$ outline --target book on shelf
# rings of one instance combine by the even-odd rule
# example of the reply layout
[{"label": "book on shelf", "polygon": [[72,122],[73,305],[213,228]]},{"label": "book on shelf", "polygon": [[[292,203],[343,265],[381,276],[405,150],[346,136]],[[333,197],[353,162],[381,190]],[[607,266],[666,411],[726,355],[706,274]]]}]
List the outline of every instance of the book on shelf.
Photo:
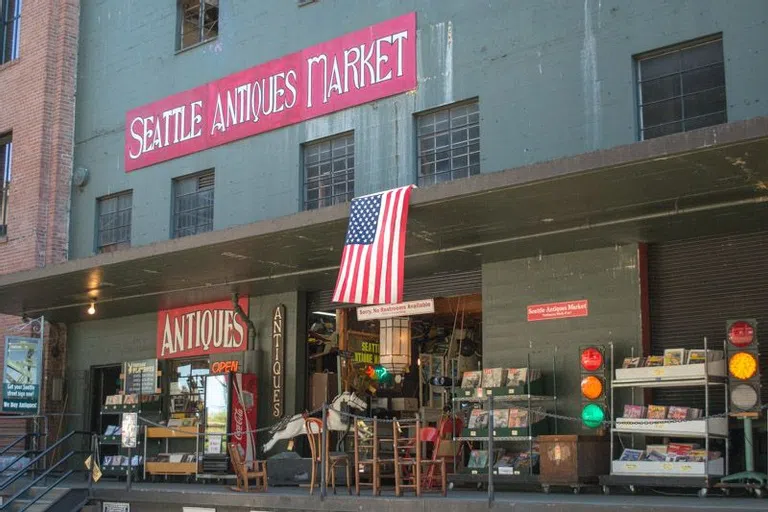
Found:
[{"label": "book on shelf", "polygon": [[138,395],[134,394],[125,394],[123,400],[123,404],[128,405],[133,405],[138,403]]},{"label": "book on shelf", "polygon": [[649,405],[647,409],[647,419],[653,419],[662,420],[667,418],[667,406]]},{"label": "book on shelf", "polygon": [[664,350],[664,361],[663,366],[677,366],[685,364],[686,358],[686,350],[682,348],[678,348],[676,349],[668,349]]},{"label": "book on shelf", "polygon": [[492,368],[483,370],[482,381],[482,387],[487,388],[502,387],[506,384],[507,376],[507,372],[502,368]]},{"label": "book on shelf", "polygon": [[481,386],[482,378],[482,371],[465,371],[462,376],[461,389],[470,389],[477,388]]},{"label": "book on shelf", "polygon": [[123,395],[116,394],[118,395],[110,395],[106,396],[105,403],[105,405],[121,405],[123,402]]},{"label": "book on shelf", "polygon": [[112,464],[113,456],[104,456],[102,460],[102,466],[111,466]]},{"label": "book on shelf", "polygon": [[493,412],[493,428],[509,428],[509,409],[495,409]]},{"label": "book on shelf", "polygon": [[656,367],[664,365],[664,356],[650,355],[645,360],[645,367]]},{"label": "book on shelf", "polygon": [[640,461],[643,455],[643,450],[638,450],[626,448],[622,453],[619,459],[621,461]]},{"label": "book on shelf", "polygon": [[662,445],[646,445],[646,453],[649,453],[648,454],[653,451],[663,455],[666,455],[668,446],[664,444]]},{"label": "book on shelf", "polygon": [[467,466],[469,468],[476,469],[485,468],[488,463],[488,454],[487,450],[472,450],[470,453],[469,460]]},{"label": "book on shelf", "polygon": [[117,425],[108,425],[104,433],[104,436],[111,436],[115,435],[115,431],[119,428]]},{"label": "book on shelf", "polygon": [[539,369],[519,368],[509,368],[507,371],[507,381],[506,385],[510,387],[521,386],[534,381],[541,377],[541,373]]},{"label": "book on shelf", "polygon": [[706,361],[711,362],[722,360],[724,356],[722,350],[705,349],[690,349],[688,353],[686,364],[702,364]]},{"label": "book on shelf", "polygon": [[642,366],[645,358],[639,357],[628,357],[623,360],[622,368],[637,368]]},{"label": "book on shelf", "polygon": [[478,408],[476,408],[471,411],[467,428],[476,430],[479,429],[488,429],[488,411]]},{"label": "book on shelf", "polygon": [[644,460],[662,462],[666,461],[666,453],[662,453],[655,450],[647,451],[646,450],[646,454]]},{"label": "book on shelf", "polygon": [[623,418],[632,418],[634,419],[645,418],[647,413],[647,409],[645,406],[628,404],[624,406]]}]

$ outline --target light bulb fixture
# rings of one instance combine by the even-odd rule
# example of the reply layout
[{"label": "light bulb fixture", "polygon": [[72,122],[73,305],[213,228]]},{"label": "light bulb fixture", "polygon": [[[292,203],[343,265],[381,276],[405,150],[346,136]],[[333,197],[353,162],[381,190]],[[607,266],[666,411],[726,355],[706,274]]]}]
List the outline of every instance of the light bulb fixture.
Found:
[{"label": "light bulb fixture", "polygon": [[411,344],[410,319],[406,317],[404,318],[396,318],[384,319],[380,321],[380,364],[390,372],[394,374],[401,374],[410,372],[411,358]]},{"label": "light bulb fixture", "polygon": [[96,311],[95,304],[94,302],[91,302],[90,306],[87,311],[88,314],[90,315],[94,315]]}]

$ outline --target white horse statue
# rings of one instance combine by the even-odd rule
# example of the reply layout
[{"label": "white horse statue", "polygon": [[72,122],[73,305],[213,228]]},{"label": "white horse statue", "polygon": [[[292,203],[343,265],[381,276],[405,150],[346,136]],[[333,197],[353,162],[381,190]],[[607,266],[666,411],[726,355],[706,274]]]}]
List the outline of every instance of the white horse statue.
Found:
[{"label": "white horse statue", "polygon": [[[353,423],[350,421],[345,423],[339,413],[346,407],[360,411],[366,410],[367,405],[366,401],[355,394],[350,392],[345,392],[335,397],[329,406],[327,422],[329,431],[347,431]],[[270,430],[271,439],[262,446],[265,453],[270,451],[278,441],[292,439],[298,436],[306,434],[306,429],[305,422],[306,414],[297,414],[289,418],[282,420]]]}]

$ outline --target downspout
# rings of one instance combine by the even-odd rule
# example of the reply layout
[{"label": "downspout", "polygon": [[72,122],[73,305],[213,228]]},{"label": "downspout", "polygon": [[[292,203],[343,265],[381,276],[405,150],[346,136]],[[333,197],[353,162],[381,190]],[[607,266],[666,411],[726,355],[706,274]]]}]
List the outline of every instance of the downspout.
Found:
[{"label": "downspout", "polygon": [[[232,296],[232,302],[234,311],[244,319],[248,326],[248,339],[247,352],[254,352],[254,358],[258,358],[258,355],[255,349],[256,329],[255,325],[246,312],[241,307],[239,303],[239,295],[235,292]],[[246,357],[244,363],[244,371],[248,373],[255,371],[250,366],[251,358]],[[259,368],[258,361],[254,361],[255,368]]]}]

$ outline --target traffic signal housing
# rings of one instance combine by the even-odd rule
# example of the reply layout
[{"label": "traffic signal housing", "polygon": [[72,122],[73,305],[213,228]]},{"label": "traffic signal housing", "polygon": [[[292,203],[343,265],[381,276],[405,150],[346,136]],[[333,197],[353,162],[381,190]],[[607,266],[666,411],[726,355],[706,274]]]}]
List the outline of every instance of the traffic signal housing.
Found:
[{"label": "traffic signal housing", "polygon": [[759,413],[761,406],[759,351],[757,320],[753,319],[742,319],[726,321],[726,358],[728,375],[730,410],[731,414],[737,416]]},{"label": "traffic signal housing", "polygon": [[588,429],[597,429],[602,427],[606,417],[607,405],[605,347],[598,345],[591,345],[579,347],[580,380],[581,408],[581,418],[583,426]]}]

